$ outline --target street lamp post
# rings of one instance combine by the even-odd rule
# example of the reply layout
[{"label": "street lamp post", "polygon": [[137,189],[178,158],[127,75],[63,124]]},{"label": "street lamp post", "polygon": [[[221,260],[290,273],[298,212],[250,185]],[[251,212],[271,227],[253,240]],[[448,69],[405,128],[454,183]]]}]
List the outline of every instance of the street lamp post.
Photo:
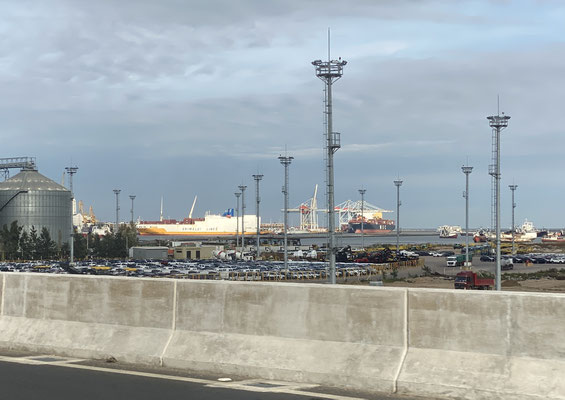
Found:
[{"label": "street lamp post", "polygon": [[134,195],[130,195],[129,197],[131,200],[131,223],[133,226],[134,222],[134,199],[137,197]]},{"label": "street lamp post", "polygon": [[361,195],[361,230],[362,246],[362,250],[364,250],[364,194],[366,193],[366,189],[360,189],[358,190]]},{"label": "street lamp post", "polygon": [[69,179],[71,196],[71,230],[69,247],[70,253],[70,264],[73,265],[74,263],[74,223],[73,219],[75,212],[75,206],[73,186],[73,175],[78,171],[78,167],[74,166],[75,167],[65,167],[65,169],[69,175]]},{"label": "street lamp post", "polygon": [[237,200],[236,215],[236,245],[235,249],[237,253],[237,249],[239,246],[239,215],[240,211],[239,208],[240,206],[239,199],[241,195],[241,192],[235,192],[234,195],[235,195]]},{"label": "street lamp post", "polygon": [[397,190],[397,209],[396,240],[396,257],[398,261],[399,255],[399,237],[400,219],[399,212],[401,203],[399,195],[400,186],[402,185],[403,181],[398,179],[394,181],[394,185],[396,186]]},{"label": "street lamp post", "polygon": [[512,193],[512,255],[516,254],[515,253],[515,212],[516,204],[514,200],[515,190],[517,189],[518,185],[513,184],[508,187],[511,189]]},{"label": "street lamp post", "polygon": [[262,180],[263,176],[262,174],[254,174],[253,177],[256,183],[256,231],[257,235],[256,244],[256,260],[259,260],[260,254],[260,217],[259,212],[260,206],[259,183]]},{"label": "street lamp post", "polygon": [[473,169],[473,167],[469,166],[462,166],[462,171],[466,177],[466,189],[464,193],[464,197],[466,201],[466,249],[465,266],[468,267],[469,265],[469,176]]},{"label": "street lamp post", "polygon": [[121,191],[122,190],[116,189],[113,190],[113,191],[116,196],[116,215],[115,230],[114,234],[116,234],[118,233],[119,221],[119,209],[120,211],[119,202],[119,195]]},{"label": "street lamp post", "polygon": [[241,190],[241,214],[242,228],[241,253],[241,257],[243,260],[243,256],[245,244],[245,227],[244,222],[245,206],[244,195],[245,189],[248,187],[245,185],[241,185],[237,187]]},{"label": "street lamp post", "polygon": [[288,237],[287,239],[288,231],[288,203],[289,185],[288,168],[294,158],[290,156],[279,156],[278,158],[281,164],[284,166],[285,176],[284,187],[283,185],[282,191],[284,195],[284,267],[285,271],[288,271]]}]

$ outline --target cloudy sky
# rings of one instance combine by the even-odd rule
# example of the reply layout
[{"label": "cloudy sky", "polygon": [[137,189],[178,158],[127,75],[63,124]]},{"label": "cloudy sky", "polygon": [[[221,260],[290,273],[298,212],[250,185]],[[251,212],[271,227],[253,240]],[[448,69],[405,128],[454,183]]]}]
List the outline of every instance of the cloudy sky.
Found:
[{"label": "cloudy sky", "polygon": [[[194,216],[235,206],[234,192],[241,183],[247,185],[247,213],[255,213],[253,173],[262,173],[261,192],[263,221],[281,221],[283,169],[277,158],[285,149],[295,159],[290,167],[290,205],[297,205],[312,196],[315,184],[324,185],[323,136],[323,83],[316,78],[310,61],[327,57],[327,28],[332,27],[332,57],[348,60],[343,78],[334,84],[334,129],[342,133],[342,148],[335,154],[336,202],[359,198],[358,188],[367,188],[366,201],[393,211],[397,194],[392,180],[401,177],[402,225],[408,227],[436,227],[443,224],[464,224],[464,176],[460,167],[467,162],[475,168],[470,177],[471,226],[490,225],[490,183],[491,133],[486,116],[497,113],[497,94],[503,111],[512,118],[502,136],[502,224],[508,226],[512,215],[509,184],[516,183],[516,219],[530,219],[539,227],[564,227],[565,219],[560,205],[565,193],[561,166],[565,147],[565,2],[554,0],[481,1],[423,0],[356,0],[349,2],[328,0],[163,0],[109,1],[60,0],[36,1],[0,1],[0,157],[36,156],[40,172],[60,183],[65,166],[79,166],[74,182],[75,194],[103,220],[114,220],[115,188],[121,189],[121,216],[129,220],[130,194],[135,194],[135,218],[158,219],[161,195],[165,197],[165,216],[178,219],[188,215],[194,196],[198,195]],[[324,188],[320,188],[319,204],[324,202]]]}]

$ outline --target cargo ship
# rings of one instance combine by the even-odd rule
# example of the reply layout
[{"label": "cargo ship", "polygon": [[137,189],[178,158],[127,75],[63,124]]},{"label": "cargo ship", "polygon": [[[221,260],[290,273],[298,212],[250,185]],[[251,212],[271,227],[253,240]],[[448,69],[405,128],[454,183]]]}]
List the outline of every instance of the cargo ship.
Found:
[{"label": "cargo ship", "polygon": [[391,233],[395,228],[395,220],[382,219],[382,212],[375,212],[371,218],[364,218],[359,215],[350,220],[347,225],[345,230],[349,233],[362,233],[360,232],[371,234],[371,233],[376,234]]},{"label": "cargo ship", "polygon": [[[214,236],[227,236],[236,235],[237,231],[241,234],[241,217],[234,217],[233,209],[230,209],[222,214],[212,214],[208,213],[202,218],[186,218],[180,221],[173,219],[164,219],[157,221],[139,221],[136,226],[139,234],[144,236],[157,235],[184,236],[203,236],[207,235]],[[255,215],[244,215],[245,234],[256,234],[257,219]]]}]

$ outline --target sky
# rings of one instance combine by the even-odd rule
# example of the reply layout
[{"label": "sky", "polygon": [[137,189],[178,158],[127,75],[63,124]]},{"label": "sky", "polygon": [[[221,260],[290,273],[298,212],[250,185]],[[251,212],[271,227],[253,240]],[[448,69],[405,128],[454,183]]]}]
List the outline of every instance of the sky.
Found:
[{"label": "sky", "polygon": [[[470,226],[490,227],[492,133],[486,117],[497,114],[497,95],[501,111],[512,117],[501,135],[501,224],[511,226],[511,184],[519,185],[515,193],[517,225],[527,218],[538,227],[565,227],[559,199],[565,197],[561,166],[565,147],[565,98],[565,2],[554,0],[356,0],[351,2],[311,0],[169,0],[151,1],[19,0],[0,3],[0,157],[37,157],[39,172],[60,183],[66,166],[78,166],[73,182],[75,196],[101,220],[115,221],[115,189],[120,189],[120,220],[130,220],[131,195],[135,195],[135,219],[158,220],[162,195],[165,217],[181,219],[187,216],[196,195],[195,217],[235,207],[237,186],[246,185],[246,214],[255,214],[255,183],[251,175],[260,173],[261,215],[264,222],[282,222],[284,170],[277,157],[282,154],[294,157],[289,169],[289,202],[292,208],[309,199],[319,183],[318,204],[324,204],[323,82],[316,78],[312,60],[327,58],[327,30],[331,28],[331,57],[347,60],[342,79],[333,84],[333,129],[341,133],[341,148],[334,154],[336,203],[360,198],[358,190],[365,187],[367,202],[388,210],[396,210],[395,179],[401,179],[401,227],[434,228],[440,225],[465,225],[465,179],[461,165],[474,166],[470,179]],[[298,224],[298,216],[291,216],[291,224]],[[395,211],[384,215],[395,220]]]}]

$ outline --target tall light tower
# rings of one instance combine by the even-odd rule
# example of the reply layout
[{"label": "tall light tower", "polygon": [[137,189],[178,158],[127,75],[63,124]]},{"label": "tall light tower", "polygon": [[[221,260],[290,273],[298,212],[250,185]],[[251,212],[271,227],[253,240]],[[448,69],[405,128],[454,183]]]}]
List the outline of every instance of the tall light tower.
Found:
[{"label": "tall light tower", "polygon": [[514,220],[516,204],[514,200],[515,198],[515,190],[517,189],[518,185],[512,184],[513,185],[509,185],[509,187],[512,192],[512,255],[516,254],[515,253],[515,218]]},{"label": "tall light tower", "polygon": [[469,166],[462,166],[462,171],[466,177],[466,189],[463,195],[466,201],[466,249],[465,266],[469,268],[469,176],[473,169],[473,167]]},{"label": "tall light tower", "polygon": [[130,195],[129,197],[131,200],[131,223],[133,226],[134,222],[134,199],[137,197],[134,195]]},{"label": "tall light tower", "polygon": [[495,217],[496,249],[496,267],[495,280],[496,290],[501,291],[501,266],[500,231],[500,181],[501,177],[500,168],[500,134],[503,129],[507,127],[510,116],[506,116],[503,112],[502,115],[491,116],[487,117],[489,124],[492,129],[493,142],[492,157],[493,164],[490,165],[489,174],[493,177],[494,185],[493,184],[494,192],[493,200],[494,206],[493,210]]},{"label": "tall light tower", "polygon": [[243,260],[243,255],[245,244],[245,230],[244,219],[245,209],[244,192],[247,187],[246,185],[239,185],[238,188],[240,189],[241,193],[241,214],[242,230],[241,251],[241,256]]},{"label": "tall light tower", "polygon": [[285,176],[284,181],[284,185],[282,188],[282,192],[284,195],[284,267],[285,271],[288,271],[288,241],[287,237],[288,233],[288,203],[289,185],[288,168],[294,158],[290,156],[282,156],[282,155],[278,157],[280,163],[284,166]]},{"label": "tall light tower", "polygon": [[366,193],[366,189],[360,189],[358,190],[361,195],[361,228],[362,244],[362,248],[364,251],[364,194]]},{"label": "tall light tower", "polygon": [[402,185],[403,181],[398,179],[394,181],[393,182],[397,189],[397,210],[396,231],[396,257],[398,261],[399,255],[399,239],[400,219],[400,215],[399,215],[401,203],[399,195],[400,186]]},{"label": "tall light tower", "polygon": [[239,199],[241,195],[241,192],[235,192],[234,195],[235,195],[237,200],[236,215],[236,252],[239,245],[239,207],[240,207],[239,203]]},{"label": "tall light tower", "polygon": [[116,196],[116,217],[115,230],[115,234],[119,233],[118,232],[119,224],[119,209],[120,211],[119,202],[119,195],[121,191],[122,190],[116,189],[113,190],[113,191]]},{"label": "tall light tower", "polygon": [[335,244],[335,217],[334,194],[334,168],[333,155],[340,147],[340,132],[333,132],[332,109],[332,84],[343,76],[343,67],[348,63],[344,60],[331,60],[330,51],[329,30],[328,33],[328,61],[316,60],[312,62],[315,67],[317,77],[321,79],[325,84],[326,102],[325,101],[326,127],[326,135],[327,181],[328,221],[329,245],[329,262],[330,284],[336,284],[335,268],[336,247]]},{"label": "tall light tower", "polygon": [[73,176],[78,170],[78,166],[65,167],[65,169],[69,176],[70,189],[71,195],[71,229],[69,245],[70,255],[70,264],[72,265],[74,262],[74,223],[73,219],[75,212],[75,203],[73,187]]},{"label": "tall light tower", "polygon": [[259,182],[262,180],[263,176],[262,174],[254,174],[253,177],[256,183],[256,231],[257,235],[256,246],[256,259],[258,260],[260,256],[260,211],[259,213],[260,207]]}]

